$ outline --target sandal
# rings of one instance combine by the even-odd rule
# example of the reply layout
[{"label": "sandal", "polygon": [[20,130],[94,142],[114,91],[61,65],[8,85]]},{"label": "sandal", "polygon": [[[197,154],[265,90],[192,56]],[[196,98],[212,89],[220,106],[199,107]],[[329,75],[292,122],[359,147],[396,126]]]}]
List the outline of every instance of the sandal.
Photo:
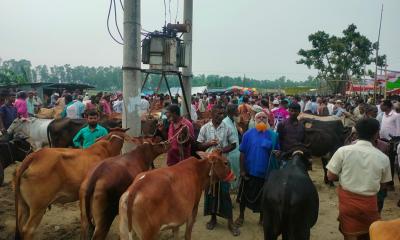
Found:
[{"label": "sandal", "polygon": [[213,230],[216,226],[217,223],[216,220],[213,219],[211,220],[208,222],[207,221],[206,228],[209,230]]},{"label": "sandal", "polygon": [[230,224],[229,226],[228,224],[228,229],[229,229],[233,236],[235,236],[235,237],[240,235],[240,231],[238,227],[236,225],[232,224]]},{"label": "sandal", "polygon": [[237,227],[241,227],[242,226],[244,222],[244,218],[237,218],[234,223]]}]

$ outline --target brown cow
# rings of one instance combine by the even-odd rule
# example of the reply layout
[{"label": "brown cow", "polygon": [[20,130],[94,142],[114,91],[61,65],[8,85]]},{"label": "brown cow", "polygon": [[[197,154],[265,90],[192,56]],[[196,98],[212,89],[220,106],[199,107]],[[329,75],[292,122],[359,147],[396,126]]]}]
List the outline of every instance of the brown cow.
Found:
[{"label": "brown cow", "polygon": [[370,239],[371,240],[399,240],[400,238],[400,219],[394,219],[396,220],[386,221],[377,221],[371,224],[369,231]]},{"label": "brown cow", "polygon": [[79,194],[79,188],[88,171],[105,158],[119,155],[125,139],[130,138],[120,129],[114,130],[87,149],[47,148],[42,149],[27,156],[17,171],[14,180],[15,186],[16,226],[16,232],[15,239],[23,239],[28,240],[33,239],[33,235],[35,230],[38,226],[47,208],[54,203],[66,203],[78,200]]},{"label": "brown cow", "polygon": [[135,179],[128,189],[121,197],[119,205],[120,221],[120,240],[128,240],[132,236],[134,231],[139,238],[143,240],[152,240],[157,237],[161,229],[172,228],[175,238],[178,236],[179,225],[180,226],[186,223],[185,239],[190,239],[192,230],[198,210],[198,205],[204,188],[209,184],[219,179],[230,180],[234,177],[227,164],[227,160],[219,151],[209,154],[204,160],[199,160],[193,157],[187,159],[171,167],[158,169],[151,171],[139,174]]},{"label": "brown cow", "polygon": [[[123,155],[107,159],[95,167],[86,177],[80,188],[80,203],[81,213],[82,239],[105,239],[111,225],[115,217],[118,213],[118,203],[121,196],[133,181],[137,174],[149,170],[155,158],[161,154],[167,152],[170,146],[169,142],[154,143],[150,138],[150,143],[142,138],[134,138],[134,141],[138,144],[137,148],[130,152]],[[89,230],[93,230],[94,224],[95,226],[93,237],[88,236]]]}]

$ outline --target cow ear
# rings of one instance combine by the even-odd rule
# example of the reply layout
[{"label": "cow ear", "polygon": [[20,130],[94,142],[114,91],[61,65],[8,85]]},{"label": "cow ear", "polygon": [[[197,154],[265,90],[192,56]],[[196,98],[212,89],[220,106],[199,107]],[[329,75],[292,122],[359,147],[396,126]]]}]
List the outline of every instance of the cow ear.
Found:
[{"label": "cow ear", "polygon": [[210,154],[206,152],[202,151],[196,151],[196,153],[199,157],[200,156],[201,159],[207,159],[208,158]]}]

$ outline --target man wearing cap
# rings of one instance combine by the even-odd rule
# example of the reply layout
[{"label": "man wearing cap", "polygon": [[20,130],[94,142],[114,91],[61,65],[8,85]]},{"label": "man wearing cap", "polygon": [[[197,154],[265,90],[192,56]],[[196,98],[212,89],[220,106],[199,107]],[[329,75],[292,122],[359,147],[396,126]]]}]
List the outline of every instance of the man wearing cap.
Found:
[{"label": "man wearing cap", "polygon": [[280,103],[279,107],[277,110],[273,110],[272,112],[274,116],[274,122],[275,130],[279,124],[280,123],[289,117],[289,113],[287,110],[287,104],[288,104],[287,100],[282,100]]},{"label": "man wearing cap", "polygon": [[282,152],[287,152],[293,149],[297,145],[304,143],[305,133],[304,125],[300,123],[297,117],[298,117],[301,108],[299,104],[293,102],[289,107],[289,118],[284,120],[282,123],[278,125],[277,130],[279,136],[279,140]]},{"label": "man wearing cap", "polygon": [[343,107],[343,102],[341,100],[337,100],[335,106],[333,113],[333,115],[335,115],[337,117],[342,117],[342,115],[344,115],[346,111],[345,110]]},{"label": "man wearing cap", "polygon": [[[279,149],[279,145],[277,135],[272,129],[268,128],[268,117],[264,112],[260,112],[255,115],[256,124],[255,128],[249,129],[244,135],[239,149],[240,151],[240,173],[241,179],[237,201],[240,202],[240,214],[236,221],[235,220],[236,225],[241,226],[244,221],[244,213],[246,207],[256,212],[260,212],[261,208],[261,195],[266,176],[269,170],[270,155],[273,150]],[[260,213],[260,224],[262,220],[262,216]]]},{"label": "man wearing cap", "polygon": [[272,107],[271,112],[273,112],[277,110],[278,108],[279,110],[279,101],[280,100],[276,99],[275,100],[274,99],[272,103],[273,105],[273,109]]},{"label": "man wearing cap", "polygon": [[55,106],[57,101],[59,97],[59,93],[55,92],[51,95],[50,99],[50,103],[49,107],[53,107]]},{"label": "man wearing cap", "polygon": [[251,117],[248,124],[248,129],[255,128],[256,123],[255,120],[255,115],[258,113],[263,111],[263,108],[261,106],[257,105],[253,105],[251,108]]}]

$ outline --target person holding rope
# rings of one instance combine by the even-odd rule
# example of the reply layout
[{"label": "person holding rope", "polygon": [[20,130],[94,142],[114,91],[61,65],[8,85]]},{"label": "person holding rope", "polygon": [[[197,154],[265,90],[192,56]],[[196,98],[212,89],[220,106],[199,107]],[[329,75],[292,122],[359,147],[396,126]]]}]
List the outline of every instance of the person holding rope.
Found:
[{"label": "person holding rope", "polygon": [[[185,118],[180,115],[180,109],[178,105],[173,104],[169,105],[165,114],[170,124],[168,131],[168,138],[171,142],[171,146],[167,154],[167,165],[170,166],[174,165],[181,161],[190,157],[191,155],[191,144],[194,139],[194,129],[192,124],[189,120]],[[182,139],[181,135],[186,135],[187,136]]]},{"label": "person holding rope", "polygon": [[[223,154],[225,155],[234,150],[238,143],[233,133],[233,131],[223,120],[225,116],[225,107],[221,104],[215,104],[212,108],[211,114],[212,120],[201,127],[197,141],[199,150],[207,150],[208,153],[217,148],[221,149]],[[204,209],[204,216],[211,215],[211,219],[206,226],[208,230],[212,230],[216,227],[217,221],[216,216],[222,217],[228,220],[228,228],[231,232],[233,236],[240,236],[240,231],[238,228],[233,222],[232,203],[230,195],[230,183],[225,181],[219,181],[206,188],[205,192]]]},{"label": "person holding rope", "polygon": [[[242,142],[240,146],[240,173],[241,181],[237,200],[240,204],[240,214],[234,223],[238,226],[242,226],[244,221],[244,213],[246,207],[252,210],[255,212],[261,212],[261,199],[264,183],[270,166],[269,165],[271,158],[271,154],[273,150],[279,149],[278,136],[273,130],[269,128],[267,114],[263,112],[260,112],[255,115],[256,127],[248,130],[243,136]],[[262,214],[260,213],[260,225],[262,222]]]}]

